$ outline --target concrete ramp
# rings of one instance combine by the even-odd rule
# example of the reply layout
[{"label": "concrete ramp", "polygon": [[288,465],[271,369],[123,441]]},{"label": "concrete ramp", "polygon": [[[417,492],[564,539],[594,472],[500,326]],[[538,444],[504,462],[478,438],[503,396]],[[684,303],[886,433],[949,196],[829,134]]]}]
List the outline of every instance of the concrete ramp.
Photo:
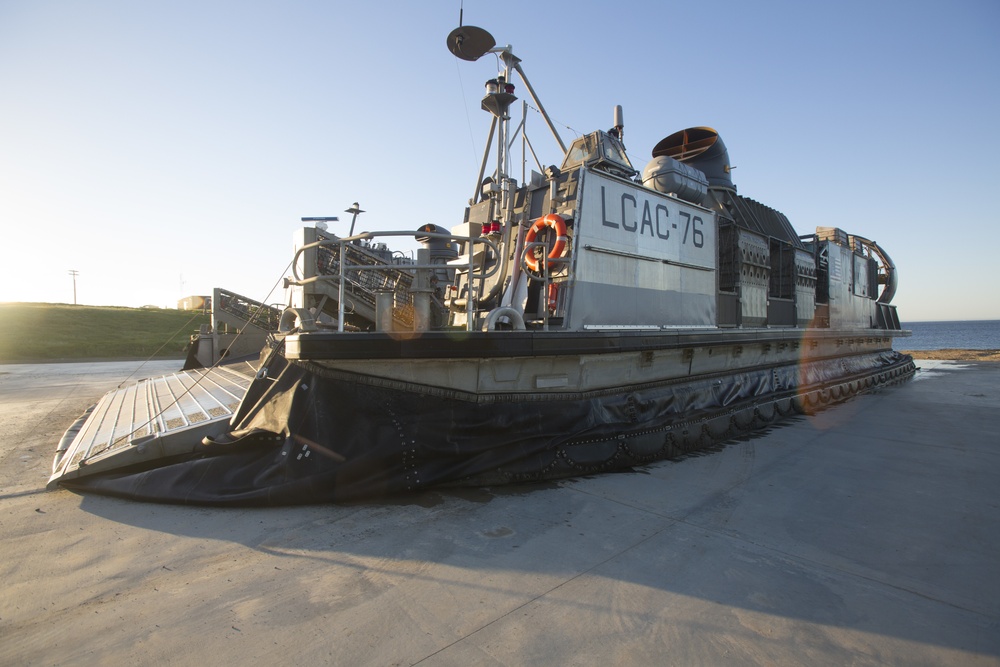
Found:
[{"label": "concrete ramp", "polygon": [[48,488],[54,488],[59,482],[105,471],[140,465],[147,461],[190,453],[199,447],[202,438],[226,430],[256,371],[251,363],[239,363],[207,369],[188,370],[137,382],[108,393],[70,427],[59,444]]}]

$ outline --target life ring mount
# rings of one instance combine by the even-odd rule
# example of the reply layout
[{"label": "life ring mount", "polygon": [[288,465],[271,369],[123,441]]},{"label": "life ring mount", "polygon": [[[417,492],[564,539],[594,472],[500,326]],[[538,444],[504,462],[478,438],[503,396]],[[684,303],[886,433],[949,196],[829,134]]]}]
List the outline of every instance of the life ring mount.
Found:
[{"label": "life ring mount", "polygon": [[[547,257],[550,260],[562,258],[568,246],[567,226],[565,220],[559,214],[551,213],[538,218],[532,225],[525,237],[525,246],[535,242],[538,234],[546,228],[554,230],[556,234],[556,240]],[[539,271],[539,258],[536,254],[535,248],[527,247],[524,257],[524,264],[533,272]]]}]

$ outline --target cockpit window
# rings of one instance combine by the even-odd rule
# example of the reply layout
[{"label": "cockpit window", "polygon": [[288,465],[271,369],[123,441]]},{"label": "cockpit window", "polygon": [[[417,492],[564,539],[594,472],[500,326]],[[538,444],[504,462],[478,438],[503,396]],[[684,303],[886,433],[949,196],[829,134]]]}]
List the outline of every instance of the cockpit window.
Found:
[{"label": "cockpit window", "polygon": [[593,133],[579,138],[574,141],[567,153],[562,166],[562,170],[567,170],[590,162],[597,157],[596,144]]},{"label": "cockpit window", "polygon": [[604,155],[606,159],[630,171],[635,171],[631,164],[620,141],[602,132]]},{"label": "cockpit window", "polygon": [[565,171],[584,165],[610,172],[620,176],[630,177],[636,173],[627,156],[624,147],[618,139],[602,131],[597,131],[576,139],[568,150],[561,169]]}]

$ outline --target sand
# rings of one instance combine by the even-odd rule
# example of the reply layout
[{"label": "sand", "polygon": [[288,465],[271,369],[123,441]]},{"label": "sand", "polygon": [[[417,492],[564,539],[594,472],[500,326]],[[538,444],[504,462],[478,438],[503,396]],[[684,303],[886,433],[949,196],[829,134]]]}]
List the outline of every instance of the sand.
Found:
[{"label": "sand", "polygon": [[[997,459],[964,442],[958,451],[946,450],[933,426],[938,408],[975,431],[996,427],[995,366],[980,363],[981,385],[955,392],[955,405],[893,406],[903,393],[886,390],[825,413],[826,424],[803,420],[765,436],[677,464],[663,463],[640,474],[598,476],[542,487],[436,492],[391,501],[269,509],[210,509],[146,504],[45,489],[56,442],[75,417],[135,369],[132,363],[0,366],[0,665],[214,664],[466,665],[471,664],[802,664],[998,664],[996,546],[996,507],[965,496],[982,487],[992,494]],[[834,440],[841,419],[873,413],[878,424],[905,411],[928,422],[881,442],[862,430]],[[852,446],[870,455],[874,447],[905,448],[914,471],[935,472],[919,489],[904,479],[913,471],[890,468],[903,458],[887,454],[873,467],[849,465],[857,483],[829,473],[851,463],[841,453]],[[147,376],[176,370],[177,362],[158,362],[141,370]],[[921,381],[907,386],[917,395],[933,386]],[[928,377],[947,377],[931,363]]]},{"label": "sand", "polygon": [[1000,361],[1000,350],[980,350],[958,349],[944,349],[940,350],[930,350],[902,351],[906,354],[910,354],[915,359],[951,360],[954,361]]}]

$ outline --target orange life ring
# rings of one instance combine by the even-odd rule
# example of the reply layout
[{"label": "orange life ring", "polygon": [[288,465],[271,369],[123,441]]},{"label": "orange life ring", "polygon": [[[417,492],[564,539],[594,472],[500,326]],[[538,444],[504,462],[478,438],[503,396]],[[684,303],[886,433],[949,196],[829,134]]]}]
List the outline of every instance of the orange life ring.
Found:
[{"label": "orange life ring", "polygon": [[[568,244],[567,229],[564,219],[557,214],[551,213],[536,220],[525,236],[525,245],[535,242],[537,236],[546,226],[555,230],[557,236],[556,241],[548,255],[548,260],[561,258]],[[529,250],[524,257],[524,263],[530,269],[537,272],[539,268],[538,258]]]}]

